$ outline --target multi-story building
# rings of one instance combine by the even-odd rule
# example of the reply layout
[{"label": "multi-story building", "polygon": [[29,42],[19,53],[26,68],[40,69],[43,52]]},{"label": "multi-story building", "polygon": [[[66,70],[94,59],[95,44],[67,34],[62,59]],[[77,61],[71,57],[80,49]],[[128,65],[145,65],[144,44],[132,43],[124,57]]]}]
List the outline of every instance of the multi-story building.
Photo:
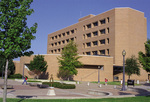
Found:
[{"label": "multi-story building", "polygon": [[[112,81],[114,76],[115,76],[120,79],[122,79],[122,75],[120,71],[122,67],[123,62],[122,51],[125,50],[126,52],[126,58],[131,56],[134,55],[138,58],[138,52],[141,51],[145,52],[145,49],[144,44],[147,40],[147,29],[146,18],[144,17],[144,13],[130,8],[117,8],[110,10],[98,15],[93,15],[91,14],[82,18],[80,18],[78,23],[72,25],[57,31],[48,35],[47,51],[47,55],[45,55],[45,58],[48,63],[48,66],[47,71],[49,74],[53,74],[55,79],[57,79],[57,74],[59,65],[58,64],[57,57],[61,55],[60,54],[64,47],[70,41],[68,40],[72,40],[76,42],[78,46],[78,54],[83,57],[79,60],[84,64],[84,67],[80,68],[78,68],[78,75],[74,77],[75,80],[96,81],[98,76],[98,68],[101,68],[100,76],[100,80],[104,81],[104,78],[108,78],[110,82],[111,81]],[[29,57],[21,57],[20,64],[20,70],[16,70],[21,73],[24,72],[23,69],[23,65],[29,64],[29,61],[33,59],[33,56]],[[141,68],[141,76],[138,76],[134,75],[130,77],[133,79],[146,80],[150,75],[145,71]]]},{"label": "multi-story building", "polygon": [[60,54],[63,48],[69,41],[69,40],[73,40],[77,43],[78,47],[78,53],[82,55],[108,55],[113,57],[113,62],[115,66],[121,65],[122,67],[122,56],[121,54],[124,49],[128,55],[125,57],[129,57],[132,55],[138,56],[137,55],[139,51],[144,51],[144,44],[147,40],[147,33],[146,18],[144,17],[144,13],[130,8],[116,8],[111,10],[95,16],[96,15],[89,15],[85,17],[79,19],[79,22],[75,24],[65,28],[57,31],[48,35],[47,54]]}]

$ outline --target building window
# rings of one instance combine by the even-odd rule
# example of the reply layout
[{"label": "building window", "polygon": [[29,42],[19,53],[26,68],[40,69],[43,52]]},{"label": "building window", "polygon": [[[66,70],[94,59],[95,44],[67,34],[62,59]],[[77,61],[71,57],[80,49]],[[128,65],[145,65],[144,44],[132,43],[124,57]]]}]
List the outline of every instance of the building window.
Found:
[{"label": "building window", "polygon": [[51,53],[53,53],[53,50],[51,50]]},{"label": "building window", "polygon": [[51,45],[52,46],[54,46],[53,42]]},{"label": "building window", "polygon": [[98,36],[98,31],[94,31],[96,32],[93,32],[93,36]]},{"label": "building window", "polygon": [[62,48],[62,52],[64,49],[65,48]]},{"label": "building window", "polygon": [[91,24],[88,24],[87,27],[88,29],[91,28]]},{"label": "building window", "polygon": [[67,35],[69,35],[69,31],[65,33],[67,33]]},{"label": "building window", "polygon": [[83,48],[85,48],[85,43],[83,43]]},{"label": "building window", "polygon": [[87,42],[89,43],[86,43],[87,47],[90,47],[91,46],[91,42]]},{"label": "building window", "polygon": [[63,40],[62,43],[65,44],[65,40]]},{"label": "building window", "polygon": [[87,38],[91,37],[91,33],[86,34],[87,36]]},{"label": "building window", "polygon": [[52,40],[54,40],[54,37],[52,37]]},{"label": "building window", "polygon": [[101,40],[100,39],[100,44],[105,44],[105,39]]},{"label": "building window", "polygon": [[74,30],[71,30],[72,35],[74,32]]},{"label": "building window", "polygon": [[58,52],[60,52],[60,49],[58,49]]},{"label": "building window", "polygon": [[57,39],[57,36],[55,36],[55,39]]},{"label": "building window", "polygon": [[57,46],[57,42],[56,41],[55,46]]},{"label": "building window", "polygon": [[83,39],[85,39],[85,34],[83,34]]},{"label": "building window", "polygon": [[55,53],[57,52],[56,48],[55,51],[54,49]]},{"label": "building window", "polygon": [[92,51],[93,55],[98,55],[97,51]]},{"label": "building window", "polygon": [[91,55],[91,52],[86,52],[86,55]]},{"label": "building window", "polygon": [[65,36],[65,33],[64,33],[61,35]]},{"label": "building window", "polygon": [[105,55],[105,50],[100,50],[100,54],[103,55]]},{"label": "building window", "polygon": [[93,45],[96,46],[98,45],[98,42],[97,41],[93,41]]},{"label": "building window", "polygon": [[84,51],[83,54],[84,55],[85,55]]},{"label": "building window", "polygon": [[93,24],[95,26],[93,27],[98,26],[98,22],[94,22]]},{"label": "building window", "polygon": [[109,33],[109,28],[107,28],[107,33]]},{"label": "building window", "polygon": [[83,30],[86,30],[85,24],[83,27]]},{"label": "building window", "polygon": [[107,44],[109,44],[109,38],[107,38]]},{"label": "building window", "polygon": [[61,38],[61,34],[57,35],[60,37],[58,38]]},{"label": "building window", "polygon": [[106,23],[105,19],[101,20],[100,21],[101,24],[105,24]]},{"label": "building window", "polygon": [[66,40],[68,44],[69,40],[69,39]]},{"label": "building window", "polygon": [[59,40],[58,44],[60,45],[61,43]]},{"label": "building window", "polygon": [[107,17],[107,21],[109,24],[109,17]]},{"label": "building window", "polygon": [[74,38],[71,38],[72,41],[74,41]]},{"label": "building window", "polygon": [[109,49],[107,49],[107,53],[109,56]]},{"label": "building window", "polygon": [[101,30],[100,31],[101,34],[105,34],[105,29],[103,29]]}]

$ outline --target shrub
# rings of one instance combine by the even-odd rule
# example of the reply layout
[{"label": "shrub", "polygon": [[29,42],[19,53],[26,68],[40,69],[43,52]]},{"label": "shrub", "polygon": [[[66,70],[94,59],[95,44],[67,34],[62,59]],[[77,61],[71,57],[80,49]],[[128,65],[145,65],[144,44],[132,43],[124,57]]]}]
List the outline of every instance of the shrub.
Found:
[{"label": "shrub", "polygon": [[20,74],[16,74],[12,75],[9,75],[8,78],[22,78],[22,75]]},{"label": "shrub", "polygon": [[[71,84],[60,83],[58,82],[53,82],[52,84],[52,88],[53,87],[64,89],[75,89],[75,85]],[[51,83],[49,82],[44,82],[41,84],[45,84],[51,86]]]}]

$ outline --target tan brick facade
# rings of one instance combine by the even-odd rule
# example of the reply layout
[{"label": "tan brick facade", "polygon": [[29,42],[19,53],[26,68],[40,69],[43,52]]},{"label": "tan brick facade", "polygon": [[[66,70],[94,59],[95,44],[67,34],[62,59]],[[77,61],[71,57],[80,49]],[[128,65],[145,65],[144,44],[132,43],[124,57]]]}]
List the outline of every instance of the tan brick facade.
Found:
[{"label": "tan brick facade", "polygon": [[[52,54],[50,55],[45,55],[46,61],[47,61],[49,66],[47,71],[50,73],[54,74],[54,75],[56,79],[56,74],[58,70],[58,65],[56,57],[57,55],[55,54],[60,54],[63,48],[69,41],[69,40],[73,40],[77,43],[78,47],[78,53],[83,56],[80,61],[86,65],[90,65],[90,68],[78,68],[78,75],[74,77],[76,79],[74,80],[79,80],[92,81],[97,80],[97,73],[98,69],[96,69],[96,66],[100,65],[104,65],[104,70],[102,70],[100,74],[102,75],[101,80],[104,80],[105,77],[111,79],[109,80],[113,80],[113,68],[120,66],[122,66],[122,51],[125,50],[126,52],[126,58],[132,56],[130,55],[135,55],[137,58],[139,50],[144,52],[145,49],[144,44],[147,40],[147,29],[146,18],[144,17],[144,13],[130,8],[116,8],[114,9],[113,9],[98,15],[92,15],[92,14],[82,18],[80,18],[78,23],[72,25],[57,31],[48,35],[47,50],[47,54]],[[141,68],[141,73],[142,73],[140,77],[134,76],[133,79],[137,79],[144,80],[148,78],[148,73],[147,73],[142,69]],[[29,63],[29,62],[32,58],[31,56],[28,61],[26,56],[20,59],[21,66],[19,67],[22,68],[24,62]],[[121,78],[120,74],[115,74],[118,76]],[[87,55],[92,55],[90,56],[85,56]],[[51,60],[51,59],[55,59],[56,60]],[[108,55],[110,56],[112,57],[108,57]],[[50,63],[53,62],[53,64]],[[22,61],[25,60],[27,61]]]}]

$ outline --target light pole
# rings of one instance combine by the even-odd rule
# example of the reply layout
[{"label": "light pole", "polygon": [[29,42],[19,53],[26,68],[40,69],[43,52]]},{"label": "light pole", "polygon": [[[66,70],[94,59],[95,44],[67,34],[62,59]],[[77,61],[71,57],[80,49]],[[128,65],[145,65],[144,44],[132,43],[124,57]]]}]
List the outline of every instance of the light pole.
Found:
[{"label": "light pole", "polygon": [[100,66],[98,66],[98,85],[100,82],[100,77],[99,79],[100,73]]},{"label": "light pole", "polygon": [[125,91],[126,90],[125,87],[125,59],[126,51],[124,50],[122,51],[123,59],[123,83],[121,91]]}]

